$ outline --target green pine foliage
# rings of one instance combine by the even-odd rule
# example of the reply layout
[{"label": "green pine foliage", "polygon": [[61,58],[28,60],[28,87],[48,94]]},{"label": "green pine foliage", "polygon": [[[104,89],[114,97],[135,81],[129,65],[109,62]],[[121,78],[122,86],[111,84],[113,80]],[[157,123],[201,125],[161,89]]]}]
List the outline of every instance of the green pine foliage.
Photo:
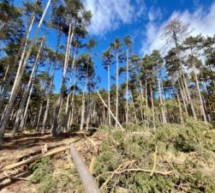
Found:
[{"label": "green pine foliage", "polygon": [[[187,192],[198,193],[202,192],[211,193],[215,191],[215,174],[211,168],[214,168],[215,150],[214,152],[215,142],[215,132],[210,129],[211,125],[206,125],[202,122],[198,122],[191,120],[187,120],[187,122],[184,126],[177,124],[168,124],[159,126],[155,132],[148,131],[140,126],[136,125],[129,125],[130,130],[125,131],[117,130],[108,131],[108,138],[103,142],[96,166],[95,174],[98,180],[98,185],[101,187],[110,177],[110,180],[104,188],[102,188],[102,192],[115,192],[119,187],[129,190],[128,192],[142,193],[179,192]],[[150,171],[152,170],[154,162],[155,146],[157,146],[157,155],[155,172],[151,177]],[[159,173],[156,173],[156,171],[173,171],[172,175],[163,175]],[[139,171],[128,171],[132,168],[141,168],[149,171],[149,172]],[[112,176],[113,172],[127,170],[121,173],[117,173]],[[128,162],[133,160],[133,163],[123,168]],[[122,166],[121,170],[118,166]]]}]

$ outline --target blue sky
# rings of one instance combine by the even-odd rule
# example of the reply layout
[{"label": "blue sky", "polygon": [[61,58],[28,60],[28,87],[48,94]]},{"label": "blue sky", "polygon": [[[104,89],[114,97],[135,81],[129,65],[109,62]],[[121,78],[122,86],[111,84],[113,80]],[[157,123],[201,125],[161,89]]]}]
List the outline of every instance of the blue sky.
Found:
[{"label": "blue sky", "polygon": [[[103,51],[107,49],[112,41],[117,37],[121,38],[123,40],[124,35],[130,35],[133,41],[133,52],[141,56],[152,51],[154,49],[159,49],[164,56],[170,45],[166,45],[165,41],[161,37],[164,27],[168,22],[170,20],[175,17],[179,17],[184,23],[190,23],[191,35],[197,35],[201,33],[203,35],[215,35],[215,0],[83,0],[86,9],[91,10],[93,15],[91,24],[88,29],[89,33],[89,38],[93,37],[98,43],[94,51],[97,55],[101,55]],[[102,81],[99,86],[106,88],[107,86],[107,78],[106,71],[103,69],[101,60],[98,58],[94,58],[96,69],[96,73],[100,76]],[[55,79],[56,91],[60,90],[59,89],[61,77],[61,72],[57,71]],[[55,38],[56,34],[52,34],[47,41],[54,48],[56,40]],[[112,76],[115,72],[114,66],[112,68]],[[20,4],[21,1],[15,0],[13,2]],[[45,3],[48,0],[44,0]]]},{"label": "blue sky", "polygon": [[[89,35],[97,39],[98,45],[95,50],[96,52],[101,54],[103,50],[107,49],[116,36],[122,39],[125,35],[129,34],[133,40],[133,52],[142,56],[147,53],[149,53],[154,49],[159,49],[164,56],[169,47],[161,37],[164,26],[168,23],[168,21],[175,17],[179,17],[184,23],[190,23],[191,35],[203,34],[204,35],[215,35],[215,0],[107,0],[84,0],[86,8],[92,11],[93,16],[91,25],[89,28]],[[102,78],[101,86],[107,86],[106,72],[102,69],[100,60],[96,60],[97,72]],[[114,69],[112,69],[112,73],[114,74]]]}]

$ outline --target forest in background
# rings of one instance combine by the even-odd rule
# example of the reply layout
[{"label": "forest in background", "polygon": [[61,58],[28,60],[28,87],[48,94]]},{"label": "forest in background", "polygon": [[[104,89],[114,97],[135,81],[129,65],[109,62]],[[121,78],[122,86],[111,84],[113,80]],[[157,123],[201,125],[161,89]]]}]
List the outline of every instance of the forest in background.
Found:
[{"label": "forest in background", "polygon": [[[165,39],[170,48],[165,55],[161,55],[159,49],[143,56],[134,53],[134,44],[129,34],[120,39],[116,37],[107,48],[99,53],[94,52],[96,46],[100,43],[89,37],[87,30],[92,16],[91,12],[86,10],[81,0],[46,0],[24,1],[21,7],[15,6],[11,0],[1,0],[0,5],[0,113],[1,117],[0,132],[0,144],[4,144],[4,136],[15,136],[24,131],[29,130],[43,134],[50,133],[55,138],[64,133],[79,131],[99,130],[98,128],[108,127],[110,132],[120,132],[114,135],[117,139],[109,138],[105,144],[123,139],[121,132],[128,131],[151,133],[156,135],[153,142],[146,137],[144,138],[150,147],[158,140],[173,143],[174,148],[188,152],[196,150],[194,146],[190,148],[189,143],[193,144],[192,137],[199,138],[195,145],[207,143],[208,138],[202,138],[201,133],[207,132],[213,129],[215,117],[215,36],[211,37],[202,35],[190,36],[189,24],[183,22],[178,18],[173,19],[166,25],[161,38]],[[139,148],[143,148],[139,139],[121,142],[124,148],[134,140],[141,147],[134,147],[134,157],[138,157],[135,152]],[[57,71],[62,71],[57,84],[61,87],[58,93],[55,88]],[[96,65],[102,65],[107,74],[97,74]],[[108,156],[102,154],[100,162],[97,167],[98,174],[102,173],[99,164],[105,163],[102,156]],[[106,85],[99,84],[103,76],[108,76]],[[54,36],[56,47],[51,47],[49,38]],[[186,140],[188,134],[187,147],[181,141]],[[210,143],[210,151],[214,152],[214,146]],[[94,62],[99,56],[100,64]],[[112,160],[111,165],[116,164],[117,160]],[[103,188],[104,179],[99,182]],[[193,133],[191,138],[189,134],[190,129]],[[170,136],[177,139],[171,141]],[[172,132],[179,133],[177,137]],[[105,148],[104,152],[112,150]],[[186,128],[181,132],[179,128]],[[209,145],[202,145],[207,149]],[[112,156],[108,155],[110,162]],[[106,168],[108,172],[110,168]]]},{"label": "forest in background", "polygon": [[[87,40],[87,27],[90,23],[91,13],[85,9],[81,1],[48,1],[45,8],[41,1],[30,2],[26,1],[22,7],[16,7],[9,1],[2,1],[1,6],[1,58],[0,62],[1,72],[1,98],[0,102],[1,116],[1,142],[6,128],[11,130],[13,135],[24,128],[36,128],[37,131],[44,132],[51,130],[53,136],[62,131],[68,131],[72,128],[82,130],[91,127],[98,127],[103,124],[114,125],[118,126],[130,122],[141,124],[150,129],[156,130],[156,124],[176,123],[184,124],[186,118],[191,117],[195,120],[203,120],[206,124],[214,120],[215,93],[214,89],[215,37],[206,37],[199,35],[195,37],[189,35],[189,25],[183,23],[177,18],[173,19],[166,27],[162,36],[173,46],[164,57],[156,50],[142,57],[134,53],[132,41],[129,35],[122,39],[116,38],[110,43],[110,47],[103,51],[101,58],[101,62],[107,71],[108,82],[102,89],[99,83],[100,76],[96,74],[95,66],[101,64],[95,64],[94,59],[100,53],[95,53],[93,49],[99,43],[92,39]],[[58,69],[62,69],[62,74],[59,93],[54,92],[54,78]],[[57,42],[55,48],[50,47],[47,39],[51,32],[55,34]],[[110,84],[112,78],[116,84]],[[48,12],[50,17],[45,17]]]}]

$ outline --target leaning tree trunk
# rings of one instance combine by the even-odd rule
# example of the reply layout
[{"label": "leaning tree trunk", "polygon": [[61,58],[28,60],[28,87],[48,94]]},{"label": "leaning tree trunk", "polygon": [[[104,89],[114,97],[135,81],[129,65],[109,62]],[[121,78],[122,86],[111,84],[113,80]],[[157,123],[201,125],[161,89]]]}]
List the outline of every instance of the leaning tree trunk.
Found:
[{"label": "leaning tree trunk", "polygon": [[196,68],[194,63],[192,66],[192,69],[194,74],[194,78],[195,80],[198,93],[200,104],[201,113],[203,117],[204,122],[207,124],[208,123],[207,120],[206,113],[205,112],[204,105],[200,89],[198,78],[196,72]]},{"label": "leaning tree trunk", "polygon": [[[68,125],[70,110],[71,109],[69,105],[69,104],[71,96],[71,91],[67,96],[66,106],[65,111],[64,121],[63,125],[64,129],[65,132],[68,128],[69,124]],[[76,59],[76,51],[75,49],[73,56],[73,58],[71,68],[70,81],[71,82],[69,83],[71,88],[72,84],[72,72],[74,68]]]},{"label": "leaning tree trunk", "polygon": [[181,82],[180,80],[178,81],[179,85],[180,94],[182,99],[185,112],[187,116],[189,115],[188,112],[187,106],[188,102],[187,101],[187,97]]},{"label": "leaning tree trunk", "polygon": [[46,14],[50,5],[51,1],[52,0],[49,0],[44,11],[42,16],[38,25],[34,36],[30,44],[29,49],[27,53],[24,61],[20,68],[20,72],[19,73],[17,72],[16,78],[12,89],[10,98],[4,114],[3,113],[3,118],[1,123],[0,132],[0,145],[3,141],[4,133],[5,133],[5,129],[7,125],[14,103],[18,93],[18,90],[20,86],[22,78],[23,75],[28,61],[30,56],[35,42],[37,38],[43,22]]},{"label": "leaning tree trunk", "polygon": [[54,137],[58,136],[57,135],[58,119],[60,107],[63,97],[64,90],[66,79],[66,75],[68,67],[69,57],[70,55],[71,45],[74,33],[74,29],[72,29],[72,25],[70,22],[69,27],[69,31],[67,41],[67,45],[64,64],[63,74],[61,82],[61,87],[58,99],[57,100],[54,111],[53,120],[53,122],[51,130],[52,136]]},{"label": "leaning tree trunk", "polygon": [[[41,133],[44,134],[45,132],[46,125],[48,117],[49,110],[50,104],[50,99],[54,84],[54,82],[53,84],[56,69],[57,65],[57,57],[59,50],[61,35],[61,31],[60,31],[58,35],[57,46],[57,47],[54,60],[54,65],[52,70],[51,77],[49,85],[49,91],[47,95],[46,106],[46,107],[43,120],[42,125]],[[58,29],[60,30],[62,29]]]},{"label": "leaning tree trunk", "polygon": [[[22,53],[21,53],[17,54],[19,55],[21,54],[21,55],[18,66],[17,74],[19,74],[20,73],[23,62],[27,47],[30,34],[32,30],[35,19],[35,13],[33,13],[30,23],[28,30],[26,34],[25,40],[24,41],[24,45],[21,45],[20,52],[22,49]],[[4,89],[1,97],[0,98],[0,108],[1,110],[4,102],[4,100],[5,96],[9,89],[11,81],[13,78],[13,73],[14,65],[11,70],[10,74],[6,83],[4,87]],[[17,75],[15,81],[16,82],[18,78],[18,77]],[[16,57],[17,59],[19,58],[17,57]]]},{"label": "leaning tree trunk", "polygon": [[38,69],[38,65],[41,57],[41,54],[44,43],[44,38],[41,42],[36,58],[36,59],[33,66],[30,77],[27,87],[24,92],[22,99],[20,103],[17,115],[14,125],[13,129],[12,136],[14,136],[19,126],[19,123],[22,115],[24,111],[24,107],[26,103],[29,93],[30,89],[35,77],[37,69]]},{"label": "leaning tree trunk", "polygon": [[193,102],[191,98],[190,92],[188,87],[186,79],[184,75],[185,74],[182,74],[182,78],[184,83],[186,92],[188,97],[188,100],[190,104],[193,116],[194,120],[197,120],[196,112],[194,107]]},{"label": "leaning tree trunk", "polygon": [[32,93],[33,92],[34,84],[32,84],[31,87],[28,98],[25,109],[23,117],[21,118],[21,122],[19,128],[23,129],[24,128],[27,116],[28,108],[29,106]]}]

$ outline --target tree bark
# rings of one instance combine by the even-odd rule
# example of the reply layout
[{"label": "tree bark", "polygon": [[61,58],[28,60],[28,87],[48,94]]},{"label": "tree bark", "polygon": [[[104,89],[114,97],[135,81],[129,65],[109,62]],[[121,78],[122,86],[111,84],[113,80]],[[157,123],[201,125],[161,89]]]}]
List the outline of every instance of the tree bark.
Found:
[{"label": "tree bark", "polygon": [[34,36],[30,44],[29,49],[24,60],[22,65],[20,65],[20,73],[18,70],[14,84],[12,89],[10,98],[4,114],[3,117],[1,124],[0,131],[0,145],[3,141],[4,133],[5,133],[5,129],[7,125],[14,103],[18,93],[19,85],[20,87],[22,77],[24,73],[25,68],[31,53],[35,42],[37,38],[43,22],[46,14],[50,5],[51,1],[52,0],[49,0],[44,11],[42,16],[38,25]]},{"label": "tree bark", "polygon": [[[111,107],[110,94],[110,65],[108,65],[107,69],[108,67],[108,108],[110,111]],[[111,115],[109,110],[108,112],[108,121],[110,127],[111,125]]]},{"label": "tree bark", "polygon": [[71,143],[70,147],[70,151],[72,156],[72,158],[74,162],[78,172],[83,185],[84,191],[86,193],[99,193],[99,190],[97,186],[95,181],[90,173],[87,168],[78,152],[77,152],[75,148]]},{"label": "tree bark", "polygon": [[82,101],[81,116],[80,131],[83,131],[84,127],[84,123],[85,115],[84,117],[85,113],[85,90],[84,92],[85,88],[84,87],[84,89],[82,93]]},{"label": "tree bark", "polygon": [[24,92],[22,99],[20,103],[17,115],[14,125],[13,129],[12,136],[14,136],[19,126],[20,119],[24,111],[24,107],[28,97],[31,86],[34,81],[35,77],[38,67],[39,62],[41,57],[41,54],[44,43],[44,38],[41,42],[36,58],[36,59],[32,68],[32,69],[29,81],[27,87]]},{"label": "tree bark", "polygon": [[[118,117],[118,113],[119,99],[119,92],[118,94],[119,87],[119,55],[117,51],[116,56],[116,118],[119,122]],[[117,123],[114,125],[117,126]]]},{"label": "tree bark", "polygon": [[118,120],[114,115],[110,109],[108,109],[108,107],[104,100],[98,91],[97,92],[97,93],[104,106],[109,110],[111,115],[113,118],[117,123],[120,129],[124,130],[124,129]]},{"label": "tree bark", "polygon": [[[71,109],[69,105],[70,105],[71,91],[67,96],[66,106],[65,111],[64,121],[64,125],[63,125],[64,127],[65,132],[69,127],[69,119],[70,109]],[[69,84],[71,88],[72,85],[72,72],[74,68],[76,59],[76,50],[75,50],[73,55],[73,59],[71,67],[70,82]]]},{"label": "tree bark", "polygon": [[180,118],[180,123],[183,125],[184,124],[183,113],[180,100],[179,95],[180,94],[176,93],[177,100],[179,108]]},{"label": "tree bark", "polygon": [[41,133],[43,134],[45,133],[46,125],[48,117],[49,110],[50,104],[50,99],[52,92],[54,83],[52,82],[54,82],[54,78],[57,65],[57,57],[59,50],[61,35],[61,29],[59,29],[60,31],[58,35],[57,46],[57,47],[54,60],[54,65],[52,70],[51,77],[49,85],[49,91],[47,95],[46,105],[46,109],[45,111],[43,120],[42,125]]},{"label": "tree bark", "polygon": [[154,97],[151,83],[150,85],[150,92],[151,104],[152,116],[153,130],[156,131],[155,120],[155,116],[154,101]]},{"label": "tree bark", "polygon": [[59,114],[60,106],[61,103],[63,98],[63,94],[65,89],[66,75],[68,66],[69,58],[71,47],[71,45],[74,33],[74,29],[72,29],[72,24],[70,23],[69,27],[69,31],[67,41],[67,47],[65,57],[64,65],[63,74],[61,82],[61,87],[58,99],[57,100],[54,111],[53,120],[53,122],[51,130],[52,136],[55,137],[57,136],[58,118]]},{"label": "tree bark", "polygon": [[194,63],[193,62],[192,68],[194,75],[195,80],[198,93],[200,103],[200,107],[204,122],[207,124],[208,123],[207,120],[206,113],[205,112],[204,105],[200,89],[198,78],[196,72],[196,68]]},{"label": "tree bark", "polygon": [[24,128],[26,121],[28,109],[30,102],[31,97],[33,90],[34,84],[32,84],[31,87],[28,98],[25,109],[23,116],[21,118],[21,122],[19,128],[22,128],[20,129]]},{"label": "tree bark", "polygon": [[36,131],[39,131],[39,126],[41,118],[43,106],[43,105],[41,102],[39,111],[38,116],[36,128]]},{"label": "tree bark", "polygon": [[129,74],[129,52],[127,48],[126,53],[126,126],[128,124],[129,118],[128,120],[129,116],[129,110],[128,101],[128,97],[129,93],[128,92],[128,88]]},{"label": "tree bark", "polygon": [[[21,70],[22,65],[26,51],[27,47],[30,34],[32,30],[33,25],[35,20],[35,13],[33,13],[29,27],[28,32],[27,30],[26,36],[24,41],[24,45],[21,46],[20,50],[22,50],[21,57],[18,65],[17,74],[19,74]],[[12,73],[11,71],[8,79],[4,87],[3,93],[2,94],[0,98],[0,108],[1,110],[4,102],[4,97],[5,97],[7,92],[8,92],[11,81],[13,77],[13,71],[14,67],[10,70],[12,70]],[[16,82],[18,78],[18,76],[16,76],[15,81]],[[18,60],[18,57],[17,58]]]},{"label": "tree bark", "polygon": [[165,124],[167,123],[166,115],[164,109],[163,98],[161,88],[161,84],[159,78],[159,74],[157,77],[158,84],[159,94],[160,103],[161,113],[162,119],[162,123]]}]

